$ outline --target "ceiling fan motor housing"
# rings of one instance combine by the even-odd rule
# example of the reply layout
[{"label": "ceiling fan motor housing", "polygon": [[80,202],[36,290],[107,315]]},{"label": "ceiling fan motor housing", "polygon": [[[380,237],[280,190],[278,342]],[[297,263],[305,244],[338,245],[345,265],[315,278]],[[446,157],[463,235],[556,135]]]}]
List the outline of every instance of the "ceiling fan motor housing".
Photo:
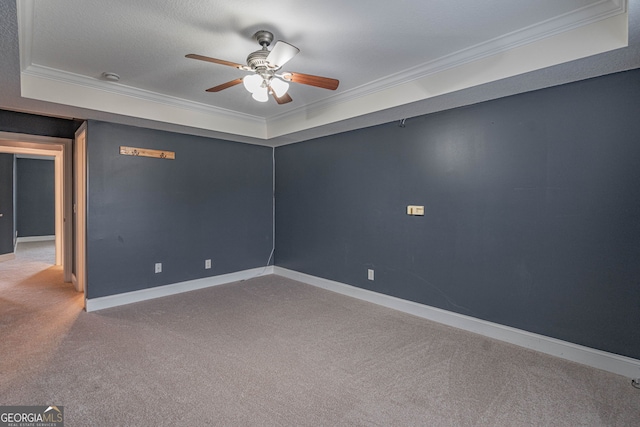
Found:
[{"label": "ceiling fan motor housing", "polygon": [[262,68],[268,68],[268,63],[266,59],[270,52],[264,47],[263,49],[253,52],[247,57],[247,64],[251,69],[256,70]]}]

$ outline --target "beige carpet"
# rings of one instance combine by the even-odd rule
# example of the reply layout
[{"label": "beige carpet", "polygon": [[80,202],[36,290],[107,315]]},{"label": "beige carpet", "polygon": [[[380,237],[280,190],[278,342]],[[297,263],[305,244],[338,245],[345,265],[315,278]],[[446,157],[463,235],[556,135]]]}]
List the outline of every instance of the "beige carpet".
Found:
[{"label": "beige carpet", "polygon": [[81,311],[81,298],[70,285],[61,283],[61,270],[19,253],[17,259],[0,264],[0,405],[64,405],[67,426],[140,426],[215,425],[242,426],[266,425],[317,426],[352,425],[375,426],[511,426],[531,425],[570,426],[640,426],[640,391],[631,387],[629,379],[485,338],[276,276],[270,276],[92,313]]}]

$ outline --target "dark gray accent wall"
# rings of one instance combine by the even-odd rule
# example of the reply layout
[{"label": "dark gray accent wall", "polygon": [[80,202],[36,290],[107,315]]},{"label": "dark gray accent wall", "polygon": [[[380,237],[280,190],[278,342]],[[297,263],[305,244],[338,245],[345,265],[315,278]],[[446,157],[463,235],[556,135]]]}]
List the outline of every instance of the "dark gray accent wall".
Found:
[{"label": "dark gray accent wall", "polygon": [[0,109],[0,131],[45,136],[65,138],[73,139],[75,132],[82,123],[82,121],[42,116],[32,114],[3,110]]},{"label": "dark gray accent wall", "polygon": [[[93,121],[89,121],[87,132],[88,168],[87,281],[87,298],[93,298],[266,266],[272,247],[272,148]],[[175,151],[176,160],[119,155],[119,146]],[[158,262],[163,263],[163,273],[155,274],[153,265]],[[204,259],[212,259],[213,269],[204,270]]]},{"label": "dark gray accent wall", "polygon": [[17,158],[16,163],[16,213],[16,226],[18,233],[18,237],[41,236],[51,236],[55,234],[55,186],[54,161],[37,159]]},{"label": "dark gray accent wall", "polygon": [[[275,265],[586,346],[640,359],[640,132],[640,69],[406,120],[404,129],[393,123],[276,148],[277,204]],[[406,205],[425,205],[424,217],[406,215]],[[375,281],[366,280],[368,268],[375,269]]]},{"label": "dark gray accent wall", "polygon": [[14,154],[0,153],[0,214],[3,214],[0,218],[0,255],[11,253],[14,251],[14,200],[13,196],[14,192]]}]

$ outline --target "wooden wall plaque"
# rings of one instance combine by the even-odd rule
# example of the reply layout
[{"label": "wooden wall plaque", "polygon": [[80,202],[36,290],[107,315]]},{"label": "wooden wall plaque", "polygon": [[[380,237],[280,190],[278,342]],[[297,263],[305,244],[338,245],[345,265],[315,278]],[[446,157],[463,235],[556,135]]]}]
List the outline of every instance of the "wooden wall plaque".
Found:
[{"label": "wooden wall plaque", "polygon": [[164,159],[169,159],[171,160],[175,159],[175,152],[171,151],[167,151],[150,149],[139,148],[123,146],[120,146],[120,155],[140,156]]}]

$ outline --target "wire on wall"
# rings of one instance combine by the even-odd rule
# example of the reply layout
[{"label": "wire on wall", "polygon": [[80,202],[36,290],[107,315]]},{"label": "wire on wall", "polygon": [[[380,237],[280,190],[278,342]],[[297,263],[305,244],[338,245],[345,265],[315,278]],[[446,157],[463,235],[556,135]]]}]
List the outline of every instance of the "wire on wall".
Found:
[{"label": "wire on wall", "polygon": [[275,251],[276,223],[275,225],[276,218],[275,213],[276,215],[276,181],[275,158],[275,147],[272,147],[272,249],[266,264],[265,269],[269,266],[275,252]]},{"label": "wire on wall", "polygon": [[[256,274],[252,278],[263,276],[269,266],[275,252],[275,190],[276,190],[275,186],[276,182],[275,171],[275,146],[272,149],[272,248],[266,263],[262,271]],[[244,279],[243,281],[248,279]]]}]

